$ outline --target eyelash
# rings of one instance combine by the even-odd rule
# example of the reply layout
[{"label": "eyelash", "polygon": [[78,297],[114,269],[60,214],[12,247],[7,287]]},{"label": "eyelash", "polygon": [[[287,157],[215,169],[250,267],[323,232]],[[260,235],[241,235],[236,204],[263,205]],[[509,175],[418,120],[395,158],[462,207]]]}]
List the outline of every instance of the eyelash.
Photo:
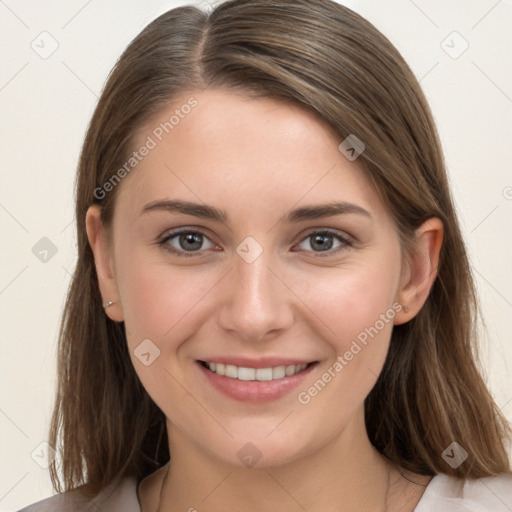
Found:
[{"label": "eyelash", "polygon": [[[209,240],[209,239],[203,232],[187,229],[176,231],[168,234],[165,238],[158,242],[158,245],[168,252],[180,257],[192,257],[196,256],[202,252],[202,250],[194,251],[188,251],[178,250],[168,244],[169,241],[178,236],[184,234],[193,234],[200,235]],[[352,241],[335,231],[328,229],[323,229],[308,233],[300,242],[301,243],[307,239],[316,235],[331,235],[343,244],[340,247],[319,252],[313,251],[305,251],[314,253],[319,257],[328,257],[338,253],[338,252],[354,245]]]}]

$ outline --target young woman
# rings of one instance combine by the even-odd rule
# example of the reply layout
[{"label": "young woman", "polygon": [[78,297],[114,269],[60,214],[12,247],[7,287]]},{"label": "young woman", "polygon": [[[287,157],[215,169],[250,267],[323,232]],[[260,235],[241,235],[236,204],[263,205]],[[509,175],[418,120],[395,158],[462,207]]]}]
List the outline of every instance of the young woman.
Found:
[{"label": "young woman", "polygon": [[394,47],[374,26],[350,10],[329,0],[234,0],[221,4],[209,15],[191,6],[173,9],[149,24],[124,52],[110,76],[91,121],[80,160],[77,183],[78,260],[68,297],[60,335],[59,385],[49,441],[60,453],[50,472],[58,495],[28,507],[25,511],[245,511],[506,511],[512,509],[512,474],[504,445],[511,432],[476,368],[476,299],[468,261],[449,190],[441,147],[429,107],[414,75]]}]

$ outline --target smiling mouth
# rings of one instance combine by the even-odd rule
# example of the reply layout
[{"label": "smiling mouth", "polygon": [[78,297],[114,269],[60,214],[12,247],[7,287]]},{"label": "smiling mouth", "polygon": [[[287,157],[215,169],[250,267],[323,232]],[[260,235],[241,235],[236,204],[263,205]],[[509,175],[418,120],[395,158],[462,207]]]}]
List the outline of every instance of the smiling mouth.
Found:
[{"label": "smiling mouth", "polygon": [[199,361],[201,365],[216,374],[230,378],[245,381],[268,381],[277,380],[292,376],[300,373],[319,361],[295,365],[285,365],[263,368],[253,368],[203,361]]}]

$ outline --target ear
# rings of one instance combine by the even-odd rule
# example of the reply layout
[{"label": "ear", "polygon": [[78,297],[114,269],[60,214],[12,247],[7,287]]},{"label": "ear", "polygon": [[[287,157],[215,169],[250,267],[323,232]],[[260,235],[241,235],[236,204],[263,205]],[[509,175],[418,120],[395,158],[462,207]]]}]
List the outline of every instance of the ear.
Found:
[{"label": "ear", "polygon": [[[117,322],[122,322],[124,319],[118,291],[114,273],[113,260],[111,248],[108,244],[105,229],[100,218],[101,209],[99,205],[91,205],[86,214],[86,230],[90,246],[94,255],[95,266],[101,295],[103,300],[103,305],[105,308],[105,312],[110,319]],[[104,306],[108,302],[115,303],[109,307]]]},{"label": "ear", "polygon": [[431,218],[424,222],[415,232],[414,248],[408,256],[402,271],[400,287],[397,300],[404,308],[395,315],[394,321],[395,325],[406,323],[417,315],[426,301],[432,286],[437,276],[437,272],[444,231],[442,221],[437,218]]}]

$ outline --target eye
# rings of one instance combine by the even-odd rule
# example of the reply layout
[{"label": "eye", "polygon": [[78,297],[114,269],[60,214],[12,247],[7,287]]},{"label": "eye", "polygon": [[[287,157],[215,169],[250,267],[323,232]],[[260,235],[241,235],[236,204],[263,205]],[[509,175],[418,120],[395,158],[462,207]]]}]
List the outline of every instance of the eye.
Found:
[{"label": "eye", "polygon": [[[162,247],[167,251],[178,256],[183,256],[187,257],[196,256],[200,256],[202,251],[216,247],[214,243],[210,241],[206,235],[200,231],[186,230],[170,233],[158,243]],[[309,252],[315,252],[321,257],[333,255],[353,245],[352,241],[336,232],[324,229],[324,230],[312,232],[305,237],[298,247]],[[207,241],[206,248],[203,244]],[[304,246],[305,243],[309,248]]]},{"label": "eye", "polygon": [[[210,249],[216,246],[202,233],[197,231],[183,230],[182,231],[171,233],[158,243],[158,244],[168,251],[179,256],[187,256],[185,257],[195,256],[195,253],[201,252],[201,250]],[[206,240],[210,245],[206,247],[202,246]]]},{"label": "eye", "polygon": [[[328,254],[319,254],[319,256],[328,256],[337,253],[342,250],[353,245],[352,241],[336,232],[327,230],[313,232],[306,236],[306,238],[299,245],[303,250],[310,250],[306,247],[301,247],[305,244],[312,248],[313,252],[326,253]],[[338,245],[334,246],[337,239]]]}]

